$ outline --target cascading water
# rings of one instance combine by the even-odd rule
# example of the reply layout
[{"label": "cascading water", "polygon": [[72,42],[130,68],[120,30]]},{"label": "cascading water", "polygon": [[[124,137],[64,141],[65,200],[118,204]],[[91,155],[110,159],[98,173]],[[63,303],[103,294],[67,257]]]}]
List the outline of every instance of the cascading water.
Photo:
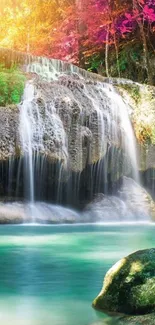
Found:
[{"label": "cascading water", "polygon": [[[41,179],[43,174],[45,155],[44,140],[47,134],[50,136],[50,131],[54,132],[61,142],[61,152],[64,159],[64,165],[67,166],[67,159],[68,155],[66,145],[65,132],[60,134],[60,130],[62,130],[62,123],[53,106],[52,102],[44,108],[44,111],[40,110],[38,105],[35,101],[35,88],[31,80],[26,85],[23,98],[23,102],[20,106],[20,124],[19,131],[21,138],[22,149],[24,158],[24,168],[25,190],[26,198],[29,202],[29,210],[31,213],[33,221],[35,221],[35,214],[39,212],[35,205],[35,181],[36,183],[35,174],[40,178],[40,187],[41,185]],[[39,156],[41,152],[42,156]]]},{"label": "cascading water", "polygon": [[[23,100],[19,107],[20,115],[20,124],[19,129],[23,158],[20,158],[19,168],[24,164],[24,173],[25,197],[28,203],[26,206],[34,221],[40,213],[38,209],[40,209],[39,201],[52,201],[58,204],[74,204],[74,206],[84,205],[92,200],[95,194],[101,193],[114,195],[124,174],[131,177],[137,182],[139,181],[135,139],[129,116],[129,108],[112,85],[98,81],[90,74],[79,68],[60,61],[43,58],[30,58],[29,62],[26,62],[26,70],[32,78],[26,85]],[[126,206],[122,194],[116,199],[111,195],[104,203],[110,202],[114,213],[117,205],[118,210]],[[83,215],[83,219],[78,216],[75,221],[95,221],[86,210]],[[20,179],[20,170],[17,177]],[[131,219],[135,218],[133,213]]]},{"label": "cascading water", "polygon": [[20,114],[20,133],[23,151],[24,157],[25,181],[26,179],[27,185],[27,190],[28,200],[32,203],[34,203],[34,172],[33,167],[34,163],[33,162],[33,133],[32,124],[36,122],[35,121],[32,114],[33,110],[34,88],[33,84],[28,82],[25,88],[23,99],[23,102],[21,106],[21,110],[22,114]]},{"label": "cascading water", "polygon": [[[132,175],[135,181],[140,182],[138,167],[137,155],[136,148],[136,143],[135,138],[130,119],[129,118],[129,107],[127,107],[127,105],[116,91],[115,92],[112,86],[111,87],[107,87],[106,92],[108,96],[111,101],[111,107],[114,117],[114,119],[120,118],[120,123],[122,128],[124,132],[124,137],[122,137],[123,145],[124,149],[128,154],[132,167]],[[114,137],[117,137],[117,134],[114,134]],[[125,175],[125,171],[124,169],[124,173]]]},{"label": "cascading water", "polygon": [[[57,202],[61,201],[62,184],[65,170],[68,179],[72,168],[77,174],[74,184],[74,200],[78,195],[81,172],[86,165],[92,165],[93,170],[96,180],[96,193],[99,192],[102,175],[104,175],[104,191],[108,182],[109,164],[111,164],[112,171],[114,178],[120,163],[120,156],[124,153],[125,157],[122,162],[122,174],[127,174],[130,164],[132,175],[138,181],[138,170],[136,157],[135,142],[132,127],[129,118],[127,108],[121,97],[117,94],[112,85],[104,84],[100,82],[90,83],[92,82],[85,83],[85,79],[80,74],[80,69],[71,65],[66,65],[59,61],[55,61],[46,59],[38,60],[38,62],[33,62],[27,66],[27,71],[38,74],[45,80],[52,83],[57,78],[60,82],[60,99],[75,112],[71,116],[69,121],[63,117],[58,104],[58,99],[57,95],[51,96],[47,94],[43,97],[35,81],[29,81],[26,85],[22,103],[20,107],[20,132],[22,147],[24,158],[25,174],[26,196],[32,205],[35,212],[34,206],[36,194],[39,187],[43,186],[44,173],[47,157],[52,155],[53,148],[51,147],[53,141],[59,143],[58,147],[57,158],[61,162],[59,165],[59,171],[57,179]],[[91,138],[88,151],[85,158],[83,146],[83,137],[90,132],[90,138]],[[74,77],[73,80],[67,80],[67,73],[72,73]],[[65,71],[66,75],[66,79],[60,74]],[[116,154],[116,147],[122,148]],[[78,87],[72,90],[74,83]],[[40,181],[37,180],[37,190],[35,184],[38,177]],[[87,105],[91,106],[89,112]],[[82,135],[83,127],[85,133]],[[74,107],[72,109],[72,103],[74,103]],[[75,133],[72,135],[73,129]],[[102,161],[104,156],[104,164]]]}]

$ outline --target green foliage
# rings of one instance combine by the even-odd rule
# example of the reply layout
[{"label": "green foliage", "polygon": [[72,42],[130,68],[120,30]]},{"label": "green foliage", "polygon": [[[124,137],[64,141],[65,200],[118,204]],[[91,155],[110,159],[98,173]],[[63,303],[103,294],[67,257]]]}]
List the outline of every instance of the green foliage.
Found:
[{"label": "green foliage", "polygon": [[133,100],[134,100],[137,105],[140,99],[140,90],[138,85],[134,84],[123,84],[125,85],[121,85],[121,88],[125,89],[130,95]]},{"label": "green foliage", "polygon": [[[134,81],[144,82],[145,80],[145,72],[143,68],[143,49],[141,45],[133,43],[133,44],[129,42],[129,43],[125,44],[119,51],[119,55],[118,57],[120,73],[121,77],[130,79]],[[110,53],[109,64],[111,67],[111,76],[116,77],[118,76],[117,62],[116,59],[115,49],[112,50],[114,51]]]},{"label": "green foliage", "polygon": [[24,86],[26,78],[25,77],[21,71],[15,66],[12,67],[8,69],[6,68],[2,65],[0,65],[0,106],[5,106],[9,104],[15,104],[19,103],[24,90]]},{"label": "green foliage", "polygon": [[[120,54],[119,61],[120,72],[124,72],[127,68],[128,66],[128,60],[127,55],[123,50]],[[116,66],[116,63],[115,64]]]},{"label": "green foliage", "polygon": [[[118,61],[117,59],[116,50],[114,46],[110,48],[108,55],[109,75],[112,77],[116,78],[120,75],[121,78],[125,78],[142,83],[147,83],[147,76],[146,69],[144,63],[144,58],[143,49],[142,45],[136,42],[130,42],[125,43],[121,43],[118,48]],[[87,58],[86,66],[88,71],[97,72],[102,75],[106,77],[105,59],[105,53],[102,51],[97,54],[93,54],[91,57]]]},{"label": "green foliage", "polygon": [[93,55],[91,58],[90,56],[88,64],[89,68],[87,70],[91,72],[95,72],[93,71],[95,70],[99,71],[97,70],[100,69],[102,67],[103,67],[104,62],[103,58],[100,57],[100,54],[97,54]]},{"label": "green foliage", "polygon": [[134,84],[122,84],[117,87],[118,90],[123,96],[126,99],[133,109],[132,114],[132,120],[135,132],[136,137],[139,143],[146,145],[151,144],[155,145],[155,98],[154,87],[152,87],[145,85],[140,85],[136,84],[132,83]]},{"label": "green foliage", "polygon": [[146,144],[155,144],[155,101],[154,88],[144,87],[141,90],[141,94],[140,99],[138,103],[138,105],[136,105],[134,120],[136,134],[137,138],[141,143]]}]

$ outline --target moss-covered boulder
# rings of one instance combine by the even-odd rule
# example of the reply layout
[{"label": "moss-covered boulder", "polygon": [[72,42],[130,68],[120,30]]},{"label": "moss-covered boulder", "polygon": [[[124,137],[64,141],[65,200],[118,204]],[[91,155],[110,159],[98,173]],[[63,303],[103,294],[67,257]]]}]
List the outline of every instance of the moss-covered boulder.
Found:
[{"label": "moss-covered boulder", "polygon": [[122,259],[113,266],[106,274],[103,287],[100,293],[93,303],[94,308],[109,313],[121,313],[134,315],[138,315],[150,313],[155,311],[155,248],[139,251],[138,251]]},{"label": "moss-covered boulder", "polygon": [[133,218],[137,220],[150,220],[155,221],[155,202],[151,196],[148,191],[145,190],[141,185],[137,183],[132,179],[124,176],[123,179],[122,185],[119,190],[118,193],[119,197],[122,201],[126,203],[127,208],[127,215],[126,220],[132,220]]}]

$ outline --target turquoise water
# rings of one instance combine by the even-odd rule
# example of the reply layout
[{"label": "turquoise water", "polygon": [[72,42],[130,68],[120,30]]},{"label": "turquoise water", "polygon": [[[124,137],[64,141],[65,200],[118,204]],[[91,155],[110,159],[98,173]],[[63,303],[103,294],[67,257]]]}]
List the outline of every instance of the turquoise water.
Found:
[{"label": "turquoise water", "polygon": [[101,289],[103,278],[107,270],[117,261],[122,257],[136,250],[140,249],[153,247],[155,242],[155,228],[151,225],[87,225],[71,226],[0,226],[0,323],[5,325],[89,325],[101,323],[106,324],[107,316],[92,309],[91,305],[92,301]]}]

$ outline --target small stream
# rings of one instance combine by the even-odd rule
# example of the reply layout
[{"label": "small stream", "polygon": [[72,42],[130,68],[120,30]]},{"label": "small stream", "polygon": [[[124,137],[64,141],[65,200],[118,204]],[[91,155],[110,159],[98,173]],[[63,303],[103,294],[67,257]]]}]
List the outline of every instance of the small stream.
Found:
[{"label": "small stream", "polygon": [[[126,225],[117,224],[113,225],[90,225],[76,225],[38,226],[34,225],[28,226],[0,226],[0,233],[0,323],[4,325],[87,325],[107,324],[108,317],[106,315],[96,312],[91,306],[92,301],[100,291],[105,273],[114,263],[124,256],[136,250],[153,247],[155,242],[154,233],[154,225],[150,224],[138,225],[134,224]],[[111,320],[113,324],[116,324],[115,320]]]}]

